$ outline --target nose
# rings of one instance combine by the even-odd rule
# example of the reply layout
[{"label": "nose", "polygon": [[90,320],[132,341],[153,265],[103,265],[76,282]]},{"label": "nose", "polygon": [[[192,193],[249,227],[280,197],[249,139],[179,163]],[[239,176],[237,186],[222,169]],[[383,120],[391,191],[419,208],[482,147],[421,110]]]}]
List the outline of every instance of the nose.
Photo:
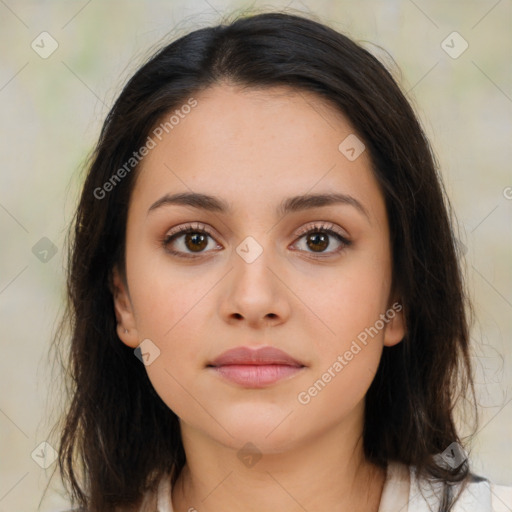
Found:
[{"label": "nose", "polygon": [[249,257],[240,249],[233,252],[232,262],[234,267],[224,281],[223,297],[220,308],[222,317],[229,323],[237,323],[244,322],[252,328],[259,328],[272,325],[279,325],[287,320],[291,312],[290,298],[292,294],[286,284],[286,273],[282,268],[278,268],[278,263],[275,258],[270,257],[269,251],[264,250],[255,258]]}]

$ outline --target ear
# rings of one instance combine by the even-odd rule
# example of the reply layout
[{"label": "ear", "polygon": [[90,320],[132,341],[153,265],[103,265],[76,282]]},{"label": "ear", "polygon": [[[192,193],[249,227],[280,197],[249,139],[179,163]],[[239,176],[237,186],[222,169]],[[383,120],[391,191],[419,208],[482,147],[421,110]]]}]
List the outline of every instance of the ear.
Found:
[{"label": "ear", "polygon": [[117,324],[117,333],[120,340],[128,346],[135,349],[140,344],[138,333],[127,286],[120,273],[116,264],[112,271],[110,288],[112,293]]},{"label": "ear", "polygon": [[403,305],[399,299],[390,304],[385,314],[388,320],[384,332],[384,346],[393,346],[401,342],[406,333],[405,317]]}]

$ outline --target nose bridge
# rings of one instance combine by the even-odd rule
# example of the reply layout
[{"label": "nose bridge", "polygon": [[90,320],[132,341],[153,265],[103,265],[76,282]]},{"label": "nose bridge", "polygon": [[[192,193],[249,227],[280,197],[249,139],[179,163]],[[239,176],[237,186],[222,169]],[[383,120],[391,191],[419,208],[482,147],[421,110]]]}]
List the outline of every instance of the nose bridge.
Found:
[{"label": "nose bridge", "polygon": [[251,286],[258,285],[266,289],[270,288],[273,274],[268,267],[275,265],[276,259],[272,253],[270,238],[261,234],[256,237],[251,235],[245,237],[235,248],[234,260],[236,279],[240,281],[248,282]]},{"label": "nose bridge", "polygon": [[266,318],[283,317],[287,311],[285,292],[278,276],[280,271],[276,267],[278,258],[273,253],[271,237],[264,236],[264,232],[255,236],[250,235],[243,239],[235,248],[233,255],[233,267],[223,310],[229,316],[244,317],[249,323],[254,324],[262,321]]}]

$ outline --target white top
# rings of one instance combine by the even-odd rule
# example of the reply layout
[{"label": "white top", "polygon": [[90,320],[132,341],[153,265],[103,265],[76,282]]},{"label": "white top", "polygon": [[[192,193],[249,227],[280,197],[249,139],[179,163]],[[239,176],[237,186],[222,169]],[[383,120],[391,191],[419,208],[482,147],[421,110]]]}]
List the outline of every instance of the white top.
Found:
[{"label": "white top", "polygon": [[[387,468],[386,479],[384,485],[378,512],[435,512],[442,500],[442,483],[434,483],[432,487],[422,480],[421,484],[416,477],[416,472],[414,466],[408,467],[402,463],[390,462]],[[456,503],[453,512],[512,512],[512,486],[503,486],[494,484],[485,479],[477,479],[478,481],[470,482]],[[160,483],[158,490],[157,512],[174,512],[171,499],[171,487],[169,478],[163,478]],[[454,489],[455,493],[459,489]]]}]

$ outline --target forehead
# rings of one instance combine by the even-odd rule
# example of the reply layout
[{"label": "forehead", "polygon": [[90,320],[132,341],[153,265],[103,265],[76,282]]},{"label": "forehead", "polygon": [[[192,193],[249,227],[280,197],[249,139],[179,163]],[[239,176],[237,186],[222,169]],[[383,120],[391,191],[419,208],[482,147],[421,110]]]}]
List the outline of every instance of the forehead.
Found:
[{"label": "forehead", "polygon": [[[344,115],[329,102],[312,93],[284,87],[249,89],[224,84],[211,87],[192,97],[198,102],[195,107],[179,117],[179,122],[164,132],[160,140],[155,139],[156,145],[143,160],[133,195],[143,197],[146,205],[165,193],[198,191],[225,198],[231,203],[241,205],[278,203],[286,196],[336,190],[373,202],[379,194],[368,155],[364,151],[355,161],[349,161],[339,149],[340,143],[348,136],[354,134],[354,130]],[[165,115],[162,122],[170,117]]]}]

